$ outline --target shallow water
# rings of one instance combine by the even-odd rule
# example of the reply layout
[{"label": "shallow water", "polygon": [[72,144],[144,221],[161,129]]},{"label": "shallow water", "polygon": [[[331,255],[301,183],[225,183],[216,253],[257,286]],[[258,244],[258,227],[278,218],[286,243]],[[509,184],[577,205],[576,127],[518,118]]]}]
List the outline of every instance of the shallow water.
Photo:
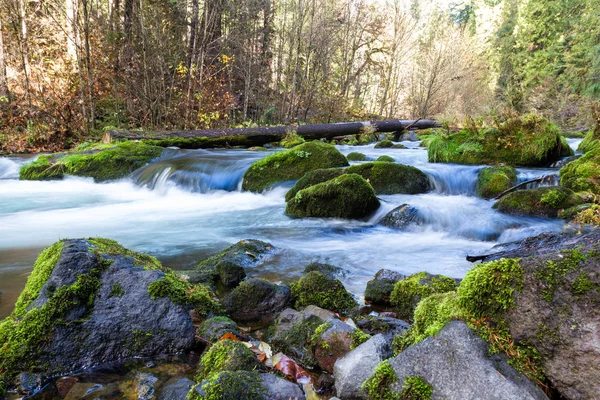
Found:
[{"label": "shallow water", "polygon": [[[338,146],[343,154],[358,150],[373,159],[385,154],[392,156],[397,162],[415,166],[427,172],[435,190],[427,194],[381,196],[382,207],[366,221],[311,219],[291,219],[284,214],[284,194],[293,182],[283,183],[263,194],[240,192],[241,177],[250,164],[269,153],[240,150],[188,150],[168,149],[157,162],[137,171],[129,178],[114,182],[98,184],[89,179],[72,177],[61,181],[35,182],[18,180],[18,168],[26,158],[0,158],[0,291],[5,293],[0,302],[0,319],[9,314],[39,252],[45,247],[62,238],[101,236],[111,238],[132,249],[157,256],[166,265],[179,269],[190,267],[202,259],[242,239],[253,238],[269,241],[283,251],[262,268],[250,271],[249,275],[284,281],[296,279],[305,265],[312,261],[323,261],[343,267],[351,272],[342,280],[349,290],[361,298],[367,282],[378,269],[387,268],[406,274],[424,270],[461,278],[472,265],[465,260],[465,255],[485,252],[497,243],[519,239],[546,231],[562,230],[562,221],[505,216],[492,209],[493,202],[474,197],[477,173],[483,167],[428,163],[426,150],[411,142],[403,142],[408,149],[374,149],[372,145],[359,147]],[[425,222],[402,232],[375,225],[387,212],[404,203],[416,206]],[[521,180],[557,173],[557,169],[522,169],[519,176]],[[574,148],[578,140],[569,140]]]}]

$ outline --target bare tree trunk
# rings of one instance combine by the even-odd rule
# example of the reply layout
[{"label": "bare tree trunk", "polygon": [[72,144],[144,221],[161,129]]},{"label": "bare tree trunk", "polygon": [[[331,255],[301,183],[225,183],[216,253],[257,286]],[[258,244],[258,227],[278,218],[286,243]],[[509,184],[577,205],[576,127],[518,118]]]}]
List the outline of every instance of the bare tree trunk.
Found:
[{"label": "bare tree trunk", "polygon": [[191,73],[192,62],[194,58],[196,46],[196,39],[198,26],[199,12],[199,0],[192,0],[192,4],[190,26],[190,31],[188,47],[187,61],[188,73],[188,78]]},{"label": "bare tree trunk", "polygon": [[2,19],[0,17],[0,97],[6,97],[6,100],[9,100],[10,96],[8,85],[7,76],[5,56],[4,48]]},{"label": "bare tree trunk", "polygon": [[67,52],[73,62],[77,60],[77,18],[78,0],[65,0],[66,16],[66,23],[67,45]]},{"label": "bare tree trunk", "polygon": [[82,0],[83,4],[84,22],[83,29],[84,27],[84,39],[87,79],[87,87],[89,103],[90,112],[88,124],[89,128],[94,129],[95,125],[95,102],[93,78],[93,72],[91,58],[90,35],[90,31],[89,0]]},{"label": "bare tree trunk", "polygon": [[29,50],[28,45],[27,26],[26,21],[25,0],[18,0],[19,11],[21,40],[21,56],[22,66],[25,74],[26,94],[27,101],[30,109],[32,105],[31,99],[30,78]]}]

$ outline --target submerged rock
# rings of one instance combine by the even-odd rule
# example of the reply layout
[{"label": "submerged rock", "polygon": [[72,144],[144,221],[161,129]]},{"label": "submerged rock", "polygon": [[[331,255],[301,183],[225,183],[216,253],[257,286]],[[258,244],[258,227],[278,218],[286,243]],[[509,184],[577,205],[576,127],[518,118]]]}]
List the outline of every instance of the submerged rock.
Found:
[{"label": "submerged rock", "polygon": [[243,321],[257,320],[265,316],[269,316],[285,309],[291,301],[291,296],[290,289],[284,285],[277,285],[262,279],[254,278],[243,282],[236,288],[223,300],[223,304],[228,312],[234,320]]},{"label": "submerged rock", "polygon": [[111,145],[98,144],[76,149],[70,153],[58,153],[40,156],[36,161],[21,166],[20,175],[20,180],[52,180],[61,179],[66,175],[70,175],[86,177],[92,177],[97,182],[105,181],[123,178],[161,155],[163,148],[139,142],[130,141]]},{"label": "submerged rock", "polygon": [[252,164],[245,174],[243,178],[242,188],[247,191],[260,192],[276,182],[292,180],[298,179],[311,170],[347,166],[348,161],[334,146],[319,142],[314,141],[299,145],[291,149],[273,154]]},{"label": "submerged rock", "polygon": [[336,361],[334,366],[335,386],[337,396],[344,399],[367,399],[366,393],[362,390],[362,386],[365,381],[372,376],[377,366],[383,361],[392,357],[391,338],[383,335],[376,335]]},{"label": "submerged rock", "polygon": [[0,371],[7,371],[11,374],[26,370],[39,372],[46,376],[57,374],[133,357],[146,357],[189,350],[193,345],[195,329],[189,312],[193,309],[201,316],[222,311],[220,306],[214,302],[206,288],[186,282],[161,265],[155,258],[128,250],[109,239],[65,240],[56,243],[41,253],[13,312],[0,326],[0,342],[4,344],[0,351]]},{"label": "submerged rock", "polygon": [[431,398],[455,400],[474,399],[493,399],[497,400],[528,399],[544,400],[548,397],[525,376],[516,371],[499,355],[490,356],[488,344],[476,334],[464,322],[454,321],[448,324],[436,335],[428,338],[408,348],[389,362],[390,383],[389,388],[394,397],[404,393],[411,377],[420,377],[424,385],[429,385],[431,389]]},{"label": "submerged rock", "polygon": [[347,169],[347,173],[360,175],[370,183],[377,194],[417,194],[424,193],[430,190],[430,183],[426,174],[420,170],[412,166],[387,162],[374,162],[351,166]]},{"label": "submerged rock", "polygon": [[331,180],[311,186],[298,192],[287,204],[285,213],[293,217],[340,218],[352,219],[363,218],[374,212],[380,204],[372,188],[367,181],[357,174],[346,174]]},{"label": "submerged rock", "polygon": [[528,216],[549,217],[553,218],[557,217],[560,210],[565,209],[581,204],[583,200],[571,190],[560,186],[554,187],[541,187],[533,189],[521,190],[510,193],[504,196],[494,204],[493,208],[497,209],[501,212],[512,215],[523,216]]},{"label": "submerged rock", "polygon": [[358,306],[351,293],[347,291],[341,281],[328,277],[322,273],[317,271],[313,271],[302,277],[298,282],[291,285],[291,290],[294,307],[300,309],[312,305],[340,313],[346,312]]},{"label": "submerged rock", "polygon": [[495,197],[504,191],[509,189],[517,183],[517,172],[515,168],[507,166],[494,166],[481,169],[478,174],[476,190],[477,196],[488,199]]},{"label": "submerged rock", "polygon": [[379,224],[392,228],[400,229],[404,229],[412,224],[418,224],[423,222],[423,218],[420,216],[417,208],[408,204],[402,204],[391,211],[384,216],[379,222]]}]

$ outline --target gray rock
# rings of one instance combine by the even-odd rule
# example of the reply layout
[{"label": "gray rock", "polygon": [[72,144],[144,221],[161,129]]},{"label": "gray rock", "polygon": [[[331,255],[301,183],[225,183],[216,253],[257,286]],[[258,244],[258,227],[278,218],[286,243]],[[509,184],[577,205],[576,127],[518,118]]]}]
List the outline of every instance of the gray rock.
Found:
[{"label": "gray rock", "polygon": [[373,304],[377,304],[386,305],[390,303],[390,296],[396,282],[405,278],[405,276],[397,272],[385,269],[381,269],[376,273],[375,278],[367,283],[365,294],[365,300]]},{"label": "gray rock", "polygon": [[349,271],[340,267],[334,266],[329,264],[325,264],[316,262],[314,262],[307,265],[303,270],[304,274],[308,274],[310,272],[314,271],[318,271],[322,273],[331,279],[334,279],[346,276]]},{"label": "gray rock", "polygon": [[305,397],[303,392],[298,385],[286,380],[271,374],[261,374],[262,382],[267,390],[266,400],[304,400]]},{"label": "gray rock", "polygon": [[371,335],[382,334],[388,335],[393,337],[394,336],[403,334],[410,326],[410,324],[400,319],[383,316],[368,316],[358,320],[356,323],[358,328]]},{"label": "gray rock", "polygon": [[289,288],[284,285],[277,285],[262,279],[255,278],[243,282],[236,288],[223,300],[223,304],[233,320],[248,321],[259,319],[265,316],[269,316],[285,309],[291,301],[291,293]]},{"label": "gray rock", "polygon": [[543,391],[531,382],[528,378],[514,370],[503,357],[496,355],[490,357],[488,344],[462,322],[452,321],[441,330],[436,336],[430,337],[408,348],[390,362],[398,380],[389,387],[398,395],[402,392],[405,379],[412,376],[420,376],[433,388],[432,399],[463,400],[473,399],[500,400],[543,400],[547,398]]},{"label": "gray rock", "polygon": [[158,400],[179,400],[186,399],[186,397],[191,388],[195,383],[191,380],[186,378],[182,378],[174,382],[166,384],[159,393],[157,397]]},{"label": "gray rock", "polygon": [[279,314],[270,342],[276,351],[280,351],[300,362],[305,366],[314,367],[318,364],[313,354],[311,346],[312,337],[317,327],[326,322],[318,316],[309,312],[305,313],[296,311],[291,309],[286,309]]},{"label": "gray rock", "polygon": [[404,204],[394,209],[384,216],[379,222],[379,224],[392,228],[399,229],[404,229],[412,224],[420,224],[423,220],[419,214],[417,208],[407,204]]},{"label": "gray rock", "polygon": [[375,279],[379,280],[380,279],[386,279],[391,280],[396,282],[405,278],[406,276],[398,272],[392,270],[386,269],[380,269],[375,275]]},{"label": "gray rock", "polygon": [[205,320],[198,328],[197,333],[199,337],[209,342],[217,342],[221,337],[227,333],[231,333],[240,338],[244,337],[239,333],[239,329],[236,323],[227,317],[219,316]]},{"label": "gray rock", "polygon": [[332,312],[313,305],[308,305],[310,306],[305,307],[303,311],[301,312],[305,315],[303,316],[315,315],[322,319],[326,321],[330,319],[336,318],[336,314]]},{"label": "gray rock", "polygon": [[145,372],[137,372],[135,376],[134,383],[135,390],[138,400],[149,400],[154,398],[155,390],[154,384],[159,380],[155,376],[149,373]]},{"label": "gray rock", "polygon": [[331,319],[327,321],[331,326],[320,335],[314,344],[314,355],[320,367],[324,370],[333,373],[334,363],[341,357],[348,353],[352,349],[355,328],[337,319]]},{"label": "gray rock", "polygon": [[373,337],[336,361],[334,368],[335,384],[337,396],[346,400],[363,399],[367,399],[361,388],[362,384],[372,375],[376,367],[384,360],[392,357],[391,338],[380,334]]}]

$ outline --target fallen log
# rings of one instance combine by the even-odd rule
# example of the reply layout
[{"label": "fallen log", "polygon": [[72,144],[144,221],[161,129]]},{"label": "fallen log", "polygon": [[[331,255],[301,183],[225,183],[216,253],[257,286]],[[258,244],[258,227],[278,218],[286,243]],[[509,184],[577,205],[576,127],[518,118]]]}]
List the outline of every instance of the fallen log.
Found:
[{"label": "fallen log", "polygon": [[185,148],[205,148],[241,146],[246,147],[259,146],[282,140],[286,134],[293,132],[307,140],[324,139],[330,140],[339,136],[357,135],[366,132],[393,132],[402,131],[408,128],[412,130],[433,128],[441,126],[436,120],[385,120],[381,121],[353,122],[328,124],[312,124],[308,125],[244,128],[236,128],[201,130],[185,130],[156,132],[113,130],[106,132],[103,139],[104,143],[109,143],[113,140],[141,140],[160,146],[175,146]]}]

